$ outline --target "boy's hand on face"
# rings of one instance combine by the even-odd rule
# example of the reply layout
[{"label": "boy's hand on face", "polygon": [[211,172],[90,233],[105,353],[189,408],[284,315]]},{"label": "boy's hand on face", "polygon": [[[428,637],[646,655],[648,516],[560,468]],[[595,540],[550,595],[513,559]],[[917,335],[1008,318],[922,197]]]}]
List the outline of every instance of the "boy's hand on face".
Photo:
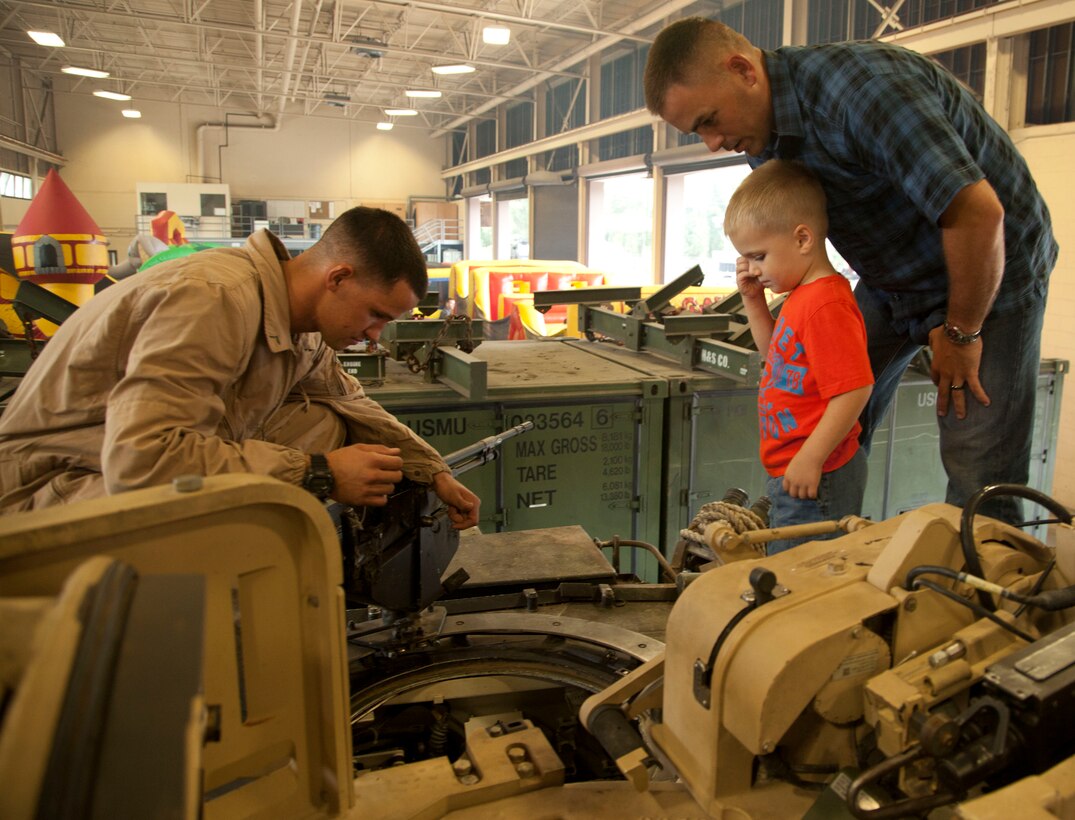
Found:
[{"label": "boy's hand on face", "polygon": [[822,473],[822,465],[807,457],[800,451],[790,462],[783,478],[783,490],[792,497],[802,499],[817,499],[817,491]]},{"label": "boy's hand on face", "polygon": [[736,282],[738,290],[744,299],[764,299],[764,288],[759,282],[760,272],[750,272],[750,260],[745,257],[741,256],[736,259]]}]

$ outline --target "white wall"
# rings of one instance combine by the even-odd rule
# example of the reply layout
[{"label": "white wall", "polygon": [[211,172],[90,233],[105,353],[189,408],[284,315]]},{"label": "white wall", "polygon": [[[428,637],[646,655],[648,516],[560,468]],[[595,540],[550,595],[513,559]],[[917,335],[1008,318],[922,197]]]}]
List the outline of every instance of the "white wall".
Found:
[{"label": "white wall", "polygon": [[[1016,145],[1027,160],[1037,183],[1050,209],[1054,231],[1060,247],[1058,262],[1052,273],[1042,341],[1042,357],[1061,358],[1075,363],[1075,189],[1071,184],[1075,177],[1075,123],[1061,126],[1038,127],[1012,133]],[[1061,405],[1060,431],[1057,444],[1056,465],[1052,495],[1069,506],[1075,506],[1075,381],[1069,372]]]},{"label": "white wall", "polygon": [[[230,186],[231,198],[294,198],[356,202],[364,200],[406,200],[412,196],[444,196],[444,185],[440,178],[444,141],[430,139],[423,130],[398,127],[393,132],[379,132],[370,124],[360,124],[342,118],[330,117],[284,117],[276,130],[228,127],[228,146],[222,149],[223,181]],[[134,121],[121,118],[120,111],[126,104],[99,99],[84,93],[55,93],[58,149],[69,161],[60,174],[109,239],[112,248],[123,252],[135,232],[136,184],[144,181],[186,183],[203,181],[199,166],[198,125],[223,122],[222,112],[212,108],[169,103],[137,102],[143,118]],[[223,128],[202,129],[205,182],[218,182],[218,147],[224,140]],[[257,119],[232,117],[234,125],[257,124]]]},{"label": "white wall", "polygon": [[[444,197],[445,186],[439,177],[443,159],[443,140],[431,140],[424,131],[399,127],[391,132],[377,131],[372,124],[329,118],[284,117],[277,132],[250,129],[228,128],[228,146],[222,150],[223,180],[231,185],[232,198],[299,198],[313,200],[407,200],[410,196]],[[216,176],[216,147],[223,138],[223,129],[206,129],[207,172]]]},{"label": "white wall", "polygon": [[189,138],[183,127],[183,108],[165,103],[138,103],[143,119],[127,120],[119,112],[127,104],[97,98],[84,94],[55,93],[58,150],[69,160],[59,174],[121,256],[135,232],[135,216],[137,212],[136,183],[140,181],[187,182],[186,144]]}]

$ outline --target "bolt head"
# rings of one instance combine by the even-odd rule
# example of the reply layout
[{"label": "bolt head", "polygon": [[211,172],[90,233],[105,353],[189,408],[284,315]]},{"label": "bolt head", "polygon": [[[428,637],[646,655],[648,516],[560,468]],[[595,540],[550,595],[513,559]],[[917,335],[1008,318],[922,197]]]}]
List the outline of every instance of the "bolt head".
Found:
[{"label": "bolt head", "polygon": [[172,484],[174,491],[181,493],[188,493],[198,491],[202,489],[204,482],[203,476],[198,475],[182,475],[173,479]]}]

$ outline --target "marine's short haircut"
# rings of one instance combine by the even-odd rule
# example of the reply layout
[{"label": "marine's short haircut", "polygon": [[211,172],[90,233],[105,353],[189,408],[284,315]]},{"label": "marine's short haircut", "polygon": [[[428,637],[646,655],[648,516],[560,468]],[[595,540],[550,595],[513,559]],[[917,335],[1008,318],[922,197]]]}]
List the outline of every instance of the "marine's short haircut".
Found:
[{"label": "marine's short haircut", "polygon": [[688,17],[671,24],[660,32],[650,49],[644,73],[643,83],[646,106],[651,113],[660,115],[664,107],[667,92],[672,85],[692,83],[698,79],[697,74],[728,53],[748,51],[754,47],[745,37],[721,22],[700,17]]},{"label": "marine's short haircut", "polygon": [[330,261],[352,263],[361,275],[369,276],[384,286],[390,287],[400,280],[405,281],[419,299],[426,295],[428,276],[425,258],[409,226],[397,215],[382,209],[359,206],[347,210],[328,226],[320,240],[308,252]]},{"label": "marine's short haircut", "polygon": [[729,235],[744,226],[777,232],[789,231],[804,223],[822,238],[827,234],[828,222],[825,193],[819,180],[806,166],[794,161],[774,159],[764,163],[749,174],[733,194],[725,211],[724,230]]}]

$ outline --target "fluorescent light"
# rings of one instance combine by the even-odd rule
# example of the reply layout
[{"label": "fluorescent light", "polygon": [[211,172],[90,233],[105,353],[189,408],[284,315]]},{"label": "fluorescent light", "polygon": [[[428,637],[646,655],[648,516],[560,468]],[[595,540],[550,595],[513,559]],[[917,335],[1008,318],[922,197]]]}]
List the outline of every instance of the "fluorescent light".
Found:
[{"label": "fluorescent light", "polygon": [[141,118],[142,114],[141,114],[140,110],[134,109],[125,109],[121,112],[124,118],[136,119]]},{"label": "fluorescent light", "polygon": [[126,101],[131,99],[130,95],[104,90],[95,90],[92,95],[111,100]]},{"label": "fluorescent light", "polygon": [[432,66],[432,72],[439,75],[460,74],[472,73],[476,70],[473,66],[462,64],[452,64],[448,65]]},{"label": "fluorescent light", "polygon": [[61,37],[53,32],[49,31],[27,31],[27,34],[39,45],[51,47],[64,47],[65,43]]},{"label": "fluorescent light", "polygon": [[418,112],[415,109],[401,108],[399,109],[385,109],[384,113],[387,116],[416,116]]},{"label": "fluorescent light", "polygon": [[407,97],[414,98],[423,98],[436,99],[442,97],[442,92],[439,90],[406,89],[404,93]]},{"label": "fluorescent light", "polygon": [[484,43],[492,45],[505,45],[509,43],[510,39],[510,29],[502,26],[487,26],[483,28],[482,36]]},{"label": "fluorescent light", "polygon": [[110,76],[109,72],[94,69],[75,66],[65,66],[61,68],[62,72],[67,74],[100,79],[106,78]]},{"label": "fluorescent light", "polygon": [[390,122],[378,122],[376,125],[376,129],[384,131],[388,131],[393,130],[394,124]]}]

